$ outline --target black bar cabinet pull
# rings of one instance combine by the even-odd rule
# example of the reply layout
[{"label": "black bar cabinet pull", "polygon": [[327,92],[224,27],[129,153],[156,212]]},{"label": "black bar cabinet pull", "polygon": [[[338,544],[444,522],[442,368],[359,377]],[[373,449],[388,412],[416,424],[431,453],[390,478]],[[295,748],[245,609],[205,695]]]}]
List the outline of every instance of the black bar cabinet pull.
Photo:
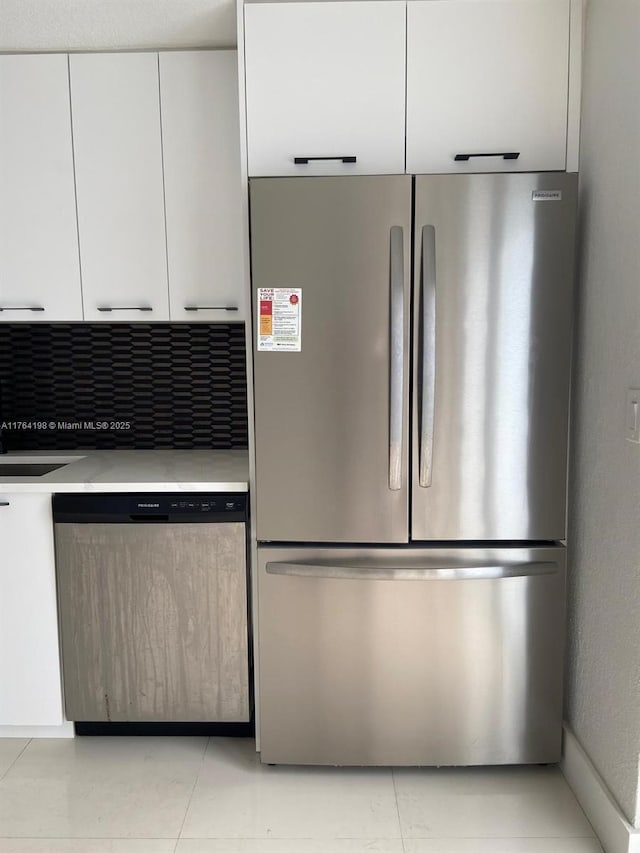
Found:
[{"label": "black bar cabinet pull", "polygon": [[235,311],[239,310],[237,306],[194,306],[190,305],[188,306],[184,306],[184,311],[189,311],[196,312],[200,310],[216,310]]},{"label": "black bar cabinet pull", "polygon": [[298,156],[294,157],[294,163],[300,165],[308,164],[311,161],[325,161],[338,160],[344,163],[356,163],[357,159],[355,155],[348,155],[346,156]]},{"label": "black bar cabinet pull", "polygon": [[153,309],[149,306],[114,306],[110,307],[102,306],[97,309],[100,312],[127,311],[132,311],[151,312]]},{"label": "black bar cabinet pull", "polygon": [[501,157],[505,160],[516,160],[520,157],[520,152],[491,152],[489,153],[466,153],[456,154],[454,158],[455,161],[469,161],[470,158],[483,157]]},{"label": "black bar cabinet pull", "polygon": [[41,306],[29,307],[31,306],[14,307],[9,306],[5,307],[0,307],[0,312],[7,311],[22,311],[41,312],[45,311],[45,308]]}]

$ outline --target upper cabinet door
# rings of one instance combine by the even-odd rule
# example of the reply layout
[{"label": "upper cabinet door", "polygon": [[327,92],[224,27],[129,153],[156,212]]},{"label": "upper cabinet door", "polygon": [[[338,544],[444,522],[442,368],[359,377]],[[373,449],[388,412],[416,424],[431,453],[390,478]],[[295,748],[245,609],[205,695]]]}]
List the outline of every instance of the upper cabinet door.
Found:
[{"label": "upper cabinet door", "polygon": [[[371,174],[404,173],[405,30],[407,13],[403,2],[316,2],[252,3],[245,5],[245,48],[248,152],[248,170],[250,176]],[[309,161],[296,163],[296,158]]]},{"label": "upper cabinet door", "polygon": [[0,304],[2,320],[74,321],[82,318],[70,116],[67,55],[0,55]]},{"label": "upper cabinet door", "polygon": [[566,163],[570,1],[566,0],[409,0],[407,26],[407,172],[434,173],[564,170]]},{"label": "upper cabinet door", "polygon": [[165,186],[170,303],[170,319],[183,321],[214,320],[244,320],[244,271],[242,233],[242,200],[237,65],[236,51],[194,51],[160,53],[160,80]]},{"label": "upper cabinet door", "polygon": [[72,55],[70,59],[72,108],[78,207],[78,219],[85,320],[169,320],[159,96],[158,55],[154,53]]}]

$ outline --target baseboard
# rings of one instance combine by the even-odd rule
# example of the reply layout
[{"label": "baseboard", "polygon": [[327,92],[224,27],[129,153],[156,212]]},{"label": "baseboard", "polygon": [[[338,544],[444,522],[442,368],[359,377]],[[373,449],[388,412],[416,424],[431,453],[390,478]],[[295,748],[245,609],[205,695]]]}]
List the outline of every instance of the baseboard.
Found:
[{"label": "baseboard", "polygon": [[618,805],[575,736],[565,725],[563,743],[563,757],[559,766],[603,846],[606,853],[640,853],[640,830],[631,826],[622,813]]},{"label": "baseboard", "polygon": [[72,722],[65,722],[58,726],[0,726],[0,738],[73,738],[75,735],[74,730],[74,726]]},{"label": "baseboard", "polygon": [[255,727],[253,721],[233,723],[189,722],[107,722],[75,721],[75,736],[194,736],[251,738],[255,736]]}]

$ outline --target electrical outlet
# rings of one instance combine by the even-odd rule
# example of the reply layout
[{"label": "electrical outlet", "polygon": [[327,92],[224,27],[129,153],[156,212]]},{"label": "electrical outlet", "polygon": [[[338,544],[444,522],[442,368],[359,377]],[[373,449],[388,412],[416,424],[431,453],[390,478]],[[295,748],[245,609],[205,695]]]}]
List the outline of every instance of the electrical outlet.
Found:
[{"label": "electrical outlet", "polygon": [[629,389],[627,393],[626,420],[626,427],[625,431],[627,440],[636,443],[640,443],[640,389]]}]

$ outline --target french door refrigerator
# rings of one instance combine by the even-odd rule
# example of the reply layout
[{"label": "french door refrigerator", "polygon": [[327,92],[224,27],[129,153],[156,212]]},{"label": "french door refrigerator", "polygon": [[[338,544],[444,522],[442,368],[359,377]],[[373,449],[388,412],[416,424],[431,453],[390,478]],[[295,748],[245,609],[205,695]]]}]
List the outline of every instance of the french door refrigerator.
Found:
[{"label": "french door refrigerator", "polygon": [[260,682],[261,760],[271,763],[422,765],[554,762],[560,755],[565,577],[565,516],[575,216],[577,175],[563,173],[261,178],[250,180],[255,406]]}]

